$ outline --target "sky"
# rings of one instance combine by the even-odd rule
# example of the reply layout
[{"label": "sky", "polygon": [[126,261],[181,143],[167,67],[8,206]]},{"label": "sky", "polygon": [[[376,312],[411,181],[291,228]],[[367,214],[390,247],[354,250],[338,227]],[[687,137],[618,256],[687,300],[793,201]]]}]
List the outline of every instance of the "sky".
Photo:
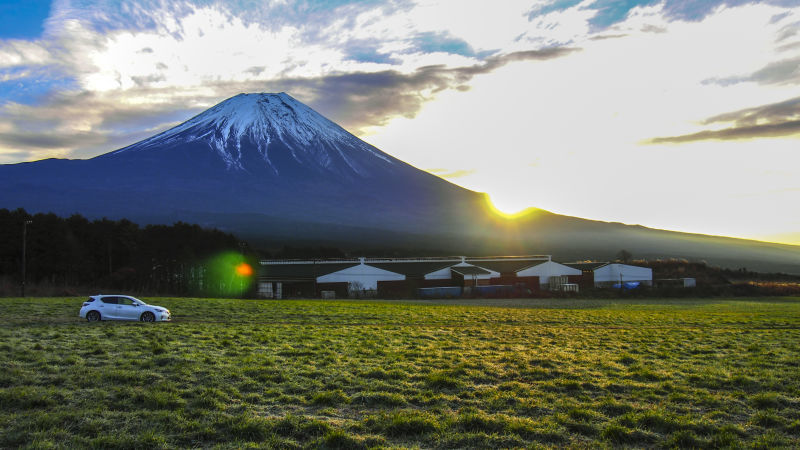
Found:
[{"label": "sky", "polygon": [[137,0],[0,1],[0,163],[14,163],[51,158],[88,158],[120,148],[173,126],[240,92],[287,92],[383,151],[464,187],[488,194],[499,210],[511,213],[533,206],[561,214],[682,231],[800,244],[800,4],[796,0],[748,1],[623,0],[489,1],[484,0],[308,1],[275,0],[197,1]]}]

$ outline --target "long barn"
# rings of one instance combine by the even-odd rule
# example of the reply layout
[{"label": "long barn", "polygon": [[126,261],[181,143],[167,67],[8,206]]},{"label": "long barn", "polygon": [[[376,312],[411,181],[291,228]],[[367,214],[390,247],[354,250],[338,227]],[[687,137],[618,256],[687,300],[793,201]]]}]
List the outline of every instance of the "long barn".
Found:
[{"label": "long barn", "polygon": [[561,284],[578,282],[583,273],[579,270],[553,261],[550,255],[528,255],[523,256],[465,257],[375,258],[351,258],[304,260],[261,260],[258,278],[258,295],[263,298],[318,297],[325,292],[339,297],[386,296],[398,296],[417,295],[425,289],[446,288],[459,295],[492,290],[487,286],[503,286],[525,295],[543,289],[558,289]]},{"label": "long barn", "polygon": [[581,271],[582,275],[581,284],[587,287],[610,287],[624,283],[640,283],[647,286],[652,286],[653,277],[652,273],[652,269],[643,267],[626,264],[605,262],[590,262],[588,263],[566,263],[565,265],[571,268]]}]

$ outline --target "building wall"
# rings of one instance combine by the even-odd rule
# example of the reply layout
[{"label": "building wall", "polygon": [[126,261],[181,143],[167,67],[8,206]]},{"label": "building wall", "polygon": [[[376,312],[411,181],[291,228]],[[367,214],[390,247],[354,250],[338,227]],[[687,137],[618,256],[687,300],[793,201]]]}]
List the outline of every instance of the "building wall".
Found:
[{"label": "building wall", "polygon": [[623,264],[613,263],[599,268],[594,271],[594,281],[595,285],[604,285],[618,283],[622,280],[624,282],[635,281],[639,281],[647,285],[652,285],[652,269],[648,268]]},{"label": "building wall", "polygon": [[461,286],[460,280],[450,279],[435,280],[415,279],[408,279],[401,281],[378,281],[377,286],[378,296],[383,296],[395,298],[406,297],[416,297],[418,288],[446,287]]},{"label": "building wall", "polygon": [[427,280],[447,280],[451,279],[451,272],[450,267],[447,267],[427,274],[423,277]]},{"label": "building wall", "polygon": [[[481,274],[475,276],[479,282],[482,280],[487,283],[492,278],[497,278],[502,277],[500,273],[475,264],[469,264],[464,263],[455,265],[448,269],[449,271],[453,268],[468,266],[472,266],[479,267],[490,272],[487,274]],[[473,276],[468,274],[465,278],[472,280]],[[453,273],[453,277],[457,274]]]},{"label": "building wall", "polygon": [[582,273],[579,275],[568,275],[568,283],[575,284],[579,285],[582,288],[589,287],[593,287],[593,276],[591,272],[587,273]]},{"label": "building wall", "polygon": [[552,261],[549,261],[517,272],[517,277],[522,277],[535,276],[539,277],[540,284],[544,285],[548,284],[551,276],[571,276],[581,275],[581,271]]},{"label": "building wall", "polygon": [[376,290],[378,281],[400,281],[405,280],[405,276],[400,274],[363,264],[358,265],[316,278],[318,283],[345,283],[360,284],[359,289]]},{"label": "building wall", "polygon": [[536,291],[540,289],[540,280],[538,276],[526,276],[522,277],[514,276],[502,276],[500,277],[489,279],[489,285],[506,285],[518,287],[523,286],[531,290]]}]

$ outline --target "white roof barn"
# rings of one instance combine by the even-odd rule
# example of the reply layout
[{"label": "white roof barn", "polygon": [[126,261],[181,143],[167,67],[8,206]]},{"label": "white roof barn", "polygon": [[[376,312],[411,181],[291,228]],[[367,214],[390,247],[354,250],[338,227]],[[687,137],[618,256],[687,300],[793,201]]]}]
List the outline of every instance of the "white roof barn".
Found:
[{"label": "white roof barn", "polygon": [[[262,260],[259,267],[258,286],[259,295],[269,298],[280,298],[284,293],[291,296],[319,295],[323,291],[335,290],[338,295],[348,295],[361,290],[374,292],[381,289],[385,292],[401,292],[405,289],[414,289],[428,287],[459,287],[495,284],[519,286],[526,285],[530,280],[513,281],[519,277],[537,277],[540,284],[547,284],[553,276],[580,275],[581,271],[553,262],[549,255],[529,255],[531,256],[449,257],[386,258],[351,258],[296,260]],[[538,285],[529,288],[539,289]]]},{"label": "white roof barn", "polygon": [[544,285],[549,284],[550,278],[553,277],[575,275],[581,275],[582,271],[559,263],[551,261],[547,261],[527,268],[516,273],[518,277],[538,276],[540,284]]},{"label": "white roof barn", "polygon": [[480,266],[463,263],[450,267],[450,271],[460,275],[465,278],[479,280],[488,280],[492,278],[500,277],[501,273]]},{"label": "white roof barn", "polygon": [[372,266],[398,273],[405,275],[407,279],[422,280],[446,280],[451,278],[450,273],[450,267],[462,262],[462,258],[458,257],[443,257],[441,258],[366,258],[366,263]]},{"label": "white roof barn", "polygon": [[581,270],[585,273],[593,273],[594,286],[599,287],[606,287],[623,282],[639,282],[648,286],[652,285],[652,269],[645,267],[636,266],[618,263],[598,262],[592,263],[567,263],[566,265],[573,268]]},{"label": "white roof barn", "polygon": [[617,263],[612,263],[599,267],[594,270],[594,277],[595,285],[602,284],[639,281],[648,284],[652,284],[652,269],[648,268]]},{"label": "white roof barn", "polygon": [[361,289],[372,290],[376,290],[378,281],[402,281],[406,279],[405,275],[393,272],[363,263],[321,276],[316,278],[317,283],[338,283],[345,282],[352,286],[357,286]]}]

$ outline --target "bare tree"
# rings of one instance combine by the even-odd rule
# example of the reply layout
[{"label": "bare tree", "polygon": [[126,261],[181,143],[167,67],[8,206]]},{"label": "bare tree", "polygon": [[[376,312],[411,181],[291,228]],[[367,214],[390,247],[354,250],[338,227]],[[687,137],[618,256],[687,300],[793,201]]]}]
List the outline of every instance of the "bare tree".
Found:
[{"label": "bare tree", "polygon": [[630,262],[632,258],[633,254],[628,251],[624,249],[621,249],[616,255],[616,259],[621,262],[626,264]]},{"label": "bare tree", "polygon": [[353,281],[348,284],[349,297],[354,298],[361,298],[364,296],[365,288],[362,282],[357,281]]}]

